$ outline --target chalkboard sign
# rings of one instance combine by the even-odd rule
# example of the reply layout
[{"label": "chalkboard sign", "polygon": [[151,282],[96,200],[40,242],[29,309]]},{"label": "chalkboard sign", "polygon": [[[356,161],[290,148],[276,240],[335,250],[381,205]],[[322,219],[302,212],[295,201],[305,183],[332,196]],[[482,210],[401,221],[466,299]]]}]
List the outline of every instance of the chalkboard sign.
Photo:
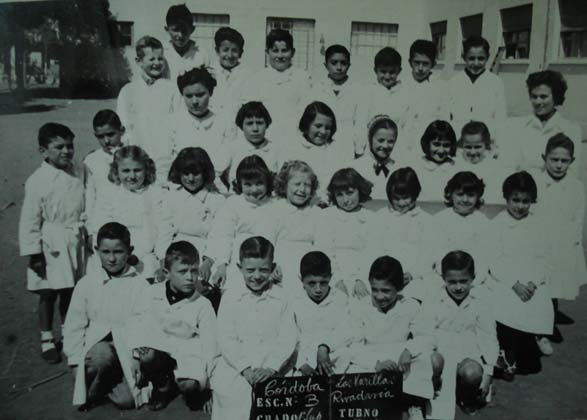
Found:
[{"label": "chalkboard sign", "polygon": [[326,376],[315,376],[276,378],[257,384],[253,388],[250,420],[335,420],[342,419],[389,420],[401,419],[400,399],[402,391],[402,379],[400,374],[363,373]]}]

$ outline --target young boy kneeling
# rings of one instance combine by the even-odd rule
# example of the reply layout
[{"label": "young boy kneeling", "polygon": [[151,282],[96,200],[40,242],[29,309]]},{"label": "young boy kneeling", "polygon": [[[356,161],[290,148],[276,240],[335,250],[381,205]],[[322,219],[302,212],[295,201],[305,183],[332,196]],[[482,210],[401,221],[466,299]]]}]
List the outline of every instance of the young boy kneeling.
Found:
[{"label": "young boy kneeling", "polygon": [[297,333],[292,310],[281,288],[272,284],[271,275],[276,266],[273,261],[274,251],[273,245],[264,237],[256,236],[245,240],[240,247],[238,267],[244,279],[245,287],[228,289],[222,298],[218,314],[218,342],[221,356],[217,361],[211,380],[213,395],[213,407],[212,420],[248,420],[251,406],[251,387],[256,383],[265,381],[275,375],[284,374],[290,365],[289,361],[297,345]]},{"label": "young boy kneeling", "polygon": [[136,375],[138,387],[144,387],[150,382],[153,388],[148,407],[153,411],[164,409],[179,390],[189,408],[195,409],[202,404],[201,395],[207,384],[213,359],[216,355],[216,317],[210,301],[201,294],[203,287],[197,280],[199,269],[199,253],[193,245],[185,241],[180,241],[171,244],[166,252],[163,271],[166,278],[165,282],[154,284],[139,298],[140,306],[136,316],[129,320],[127,326],[129,345],[133,350],[133,356],[139,365]]},{"label": "young boy kneeling", "polygon": [[76,379],[73,400],[73,405],[80,405],[80,411],[84,411],[99,403],[107,397],[120,408],[140,407],[147,399],[147,391],[142,392],[136,385],[132,371],[132,354],[126,343],[125,323],[137,307],[137,299],[150,284],[128,262],[133,250],[129,230],[123,225],[113,222],[104,225],[98,230],[96,250],[101,262],[101,268],[90,269],[75,287],[64,327],[64,352],[68,358],[69,365],[74,367]]}]

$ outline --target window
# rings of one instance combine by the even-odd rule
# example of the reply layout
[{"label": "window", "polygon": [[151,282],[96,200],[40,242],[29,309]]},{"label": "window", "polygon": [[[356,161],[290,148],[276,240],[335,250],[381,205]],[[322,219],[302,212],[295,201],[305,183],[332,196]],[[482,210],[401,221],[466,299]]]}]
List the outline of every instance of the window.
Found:
[{"label": "window", "polygon": [[505,59],[527,59],[529,56],[530,41],[532,18],[532,4],[511,8],[501,10],[501,16],[503,32],[503,40],[505,48]]},{"label": "window", "polygon": [[191,37],[197,40],[197,44],[207,51],[211,52],[215,51],[214,35],[219,28],[225,26],[229,26],[230,22],[229,15],[223,14],[193,14],[194,18],[195,30]]},{"label": "window", "polygon": [[[273,29],[283,29],[288,31],[292,34],[294,42],[295,54],[292,60],[292,65],[305,70],[311,70],[313,66],[315,38],[314,31],[315,21],[308,19],[279,18],[275,17],[268,17],[266,31],[267,35]],[[266,57],[265,65],[267,66],[268,62]]]},{"label": "window", "polygon": [[464,40],[472,36],[482,36],[483,14],[478,14],[460,18],[461,29],[462,39]]},{"label": "window", "polygon": [[587,58],[587,3],[583,0],[559,0],[560,22],[561,22],[560,39],[559,57],[566,58]]},{"label": "window", "polygon": [[112,46],[116,48],[120,48],[134,45],[133,44],[133,22],[121,21],[115,21],[110,23],[110,27],[109,27]]},{"label": "window", "polygon": [[394,48],[397,46],[398,24],[381,23],[359,22],[352,22],[351,33],[351,55],[358,55],[367,58],[371,64],[375,55],[381,48],[389,46]]},{"label": "window", "polygon": [[430,25],[432,40],[436,46],[437,50],[437,59],[442,61],[445,57],[446,43],[447,25],[447,21],[438,22],[432,23]]}]

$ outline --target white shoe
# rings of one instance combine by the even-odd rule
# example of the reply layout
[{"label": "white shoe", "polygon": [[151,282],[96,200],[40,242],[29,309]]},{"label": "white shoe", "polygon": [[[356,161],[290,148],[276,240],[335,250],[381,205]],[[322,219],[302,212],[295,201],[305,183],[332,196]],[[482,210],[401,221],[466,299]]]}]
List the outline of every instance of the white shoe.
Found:
[{"label": "white shoe", "polygon": [[542,337],[536,340],[539,349],[544,356],[549,356],[553,354],[553,348],[550,341],[547,337]]},{"label": "white shoe", "polygon": [[417,406],[410,406],[408,410],[408,419],[411,420],[425,420],[423,413],[421,408]]}]

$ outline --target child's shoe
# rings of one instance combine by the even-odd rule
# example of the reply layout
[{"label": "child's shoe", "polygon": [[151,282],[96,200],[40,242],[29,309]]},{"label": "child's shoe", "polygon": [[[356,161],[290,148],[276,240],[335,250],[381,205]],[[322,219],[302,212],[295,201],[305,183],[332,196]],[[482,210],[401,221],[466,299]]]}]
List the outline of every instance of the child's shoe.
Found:
[{"label": "child's shoe", "polygon": [[500,350],[499,356],[496,365],[497,371],[499,374],[498,376],[502,379],[509,382],[513,381],[517,368],[516,363],[509,363],[506,357],[504,350]]},{"label": "child's shoe", "polygon": [[408,420],[424,420],[425,418],[422,411],[421,407],[417,406],[410,406],[408,409]]},{"label": "child's shoe", "polygon": [[541,353],[545,356],[549,356],[553,354],[553,348],[549,339],[548,338],[543,336],[544,337],[537,338],[539,337],[536,337],[536,341],[539,349]]},{"label": "child's shoe", "polygon": [[61,357],[60,353],[56,347],[53,339],[43,339],[41,342],[42,349],[41,356],[46,362],[50,364],[56,364],[61,362]]}]

